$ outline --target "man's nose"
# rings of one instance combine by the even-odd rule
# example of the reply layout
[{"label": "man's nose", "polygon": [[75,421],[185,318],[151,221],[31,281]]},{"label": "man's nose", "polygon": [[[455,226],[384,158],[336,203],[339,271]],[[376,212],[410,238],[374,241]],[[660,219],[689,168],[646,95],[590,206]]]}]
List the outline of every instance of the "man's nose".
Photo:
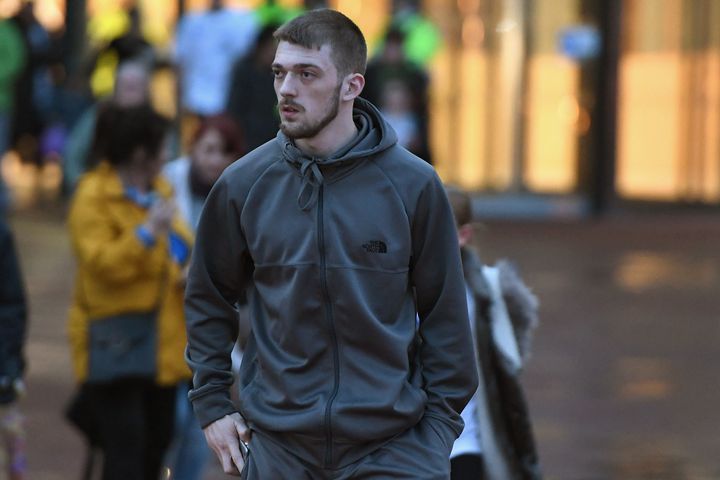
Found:
[{"label": "man's nose", "polygon": [[296,96],[295,80],[293,79],[293,75],[287,74],[282,79],[279,86],[278,91],[279,94],[285,97],[290,96]]}]

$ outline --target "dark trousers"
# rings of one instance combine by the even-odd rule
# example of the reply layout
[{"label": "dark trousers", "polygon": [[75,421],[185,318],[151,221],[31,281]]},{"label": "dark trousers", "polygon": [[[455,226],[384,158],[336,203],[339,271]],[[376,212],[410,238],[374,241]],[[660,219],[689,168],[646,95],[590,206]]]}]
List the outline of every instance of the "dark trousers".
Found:
[{"label": "dark trousers", "polygon": [[368,455],[349,465],[335,469],[325,469],[316,465],[311,465],[299,458],[265,435],[254,432],[249,447],[248,462],[242,474],[242,480],[400,480],[448,480],[450,471],[448,439],[443,438],[431,423],[440,421],[426,419],[386,443]]},{"label": "dark trousers", "polygon": [[485,477],[483,471],[483,464],[482,455],[464,454],[451,459],[451,480],[483,480]]},{"label": "dark trousers", "polygon": [[93,385],[88,392],[92,400],[92,416],[94,420],[100,448],[103,454],[102,480],[158,480],[164,455],[172,439],[176,392],[176,387],[160,387],[149,381],[122,381],[107,385]]}]

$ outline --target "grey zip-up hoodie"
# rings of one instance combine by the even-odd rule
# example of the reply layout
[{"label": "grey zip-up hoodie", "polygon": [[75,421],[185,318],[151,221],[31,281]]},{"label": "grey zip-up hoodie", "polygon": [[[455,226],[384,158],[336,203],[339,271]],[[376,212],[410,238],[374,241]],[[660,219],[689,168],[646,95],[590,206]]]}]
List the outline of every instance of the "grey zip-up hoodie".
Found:
[{"label": "grey zip-up hoodie", "polygon": [[201,216],[186,295],[188,341],[187,360],[194,372],[194,388],[189,396],[203,427],[236,410],[228,392],[233,380],[230,355],[237,333],[235,303],[246,292],[252,318],[252,329],[241,367],[239,410],[253,429],[268,435],[309,463],[335,469],[353,462],[423,420],[431,423],[448,453],[463,424],[459,414],[478,385],[468,320],[464,283],[454,220],[441,183],[431,166],[396,144],[395,134],[372,104],[357,98],[353,115],[360,134],[330,158],[309,158],[281,133],[228,168],[211,191]]}]

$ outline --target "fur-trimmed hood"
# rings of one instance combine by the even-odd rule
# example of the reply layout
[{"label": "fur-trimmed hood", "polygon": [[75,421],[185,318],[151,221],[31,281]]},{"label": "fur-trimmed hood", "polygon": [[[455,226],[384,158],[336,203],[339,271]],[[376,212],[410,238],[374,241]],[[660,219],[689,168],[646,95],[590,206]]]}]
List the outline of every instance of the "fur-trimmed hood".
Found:
[{"label": "fur-trimmed hood", "polygon": [[[497,262],[495,266],[499,271],[500,284],[503,298],[511,321],[523,364],[528,359],[531,351],[532,336],[539,323],[538,311],[539,305],[538,299],[521,279],[514,264],[508,260],[502,259]],[[490,304],[490,294],[489,287],[482,271],[483,265],[477,253],[472,249],[464,247],[461,250],[464,274],[467,282],[480,304]]]}]

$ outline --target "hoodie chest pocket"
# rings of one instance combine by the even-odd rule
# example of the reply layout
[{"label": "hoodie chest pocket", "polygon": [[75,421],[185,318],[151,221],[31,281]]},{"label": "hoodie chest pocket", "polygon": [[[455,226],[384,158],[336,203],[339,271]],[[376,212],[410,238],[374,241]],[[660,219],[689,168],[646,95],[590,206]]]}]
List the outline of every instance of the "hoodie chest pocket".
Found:
[{"label": "hoodie chest pocket", "polygon": [[365,202],[355,197],[356,201],[339,202],[329,199],[325,203],[326,216],[325,221],[325,246],[327,264],[332,267],[366,269],[394,273],[404,272],[408,270],[412,248],[409,222],[403,206],[397,202],[388,201],[388,197],[378,198],[368,195]]}]

